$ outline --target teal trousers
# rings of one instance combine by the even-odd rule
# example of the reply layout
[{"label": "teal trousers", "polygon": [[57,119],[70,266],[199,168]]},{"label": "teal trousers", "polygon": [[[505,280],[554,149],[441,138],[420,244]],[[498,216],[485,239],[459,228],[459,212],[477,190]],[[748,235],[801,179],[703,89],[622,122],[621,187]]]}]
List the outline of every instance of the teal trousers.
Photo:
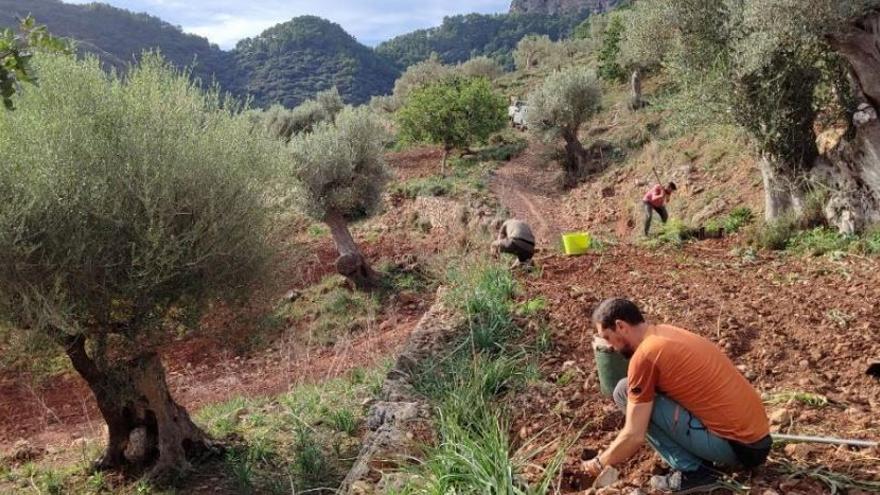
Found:
[{"label": "teal trousers", "polygon": [[[656,394],[647,435],[647,441],[658,453],[664,461],[674,469],[685,472],[696,471],[702,464],[711,467],[712,464],[733,467],[739,467],[740,463],[728,441],[714,434],[705,427],[702,422],[679,404],[662,394]],[[616,386],[613,396],[616,405],[625,411],[627,403],[627,379],[623,378]]]}]

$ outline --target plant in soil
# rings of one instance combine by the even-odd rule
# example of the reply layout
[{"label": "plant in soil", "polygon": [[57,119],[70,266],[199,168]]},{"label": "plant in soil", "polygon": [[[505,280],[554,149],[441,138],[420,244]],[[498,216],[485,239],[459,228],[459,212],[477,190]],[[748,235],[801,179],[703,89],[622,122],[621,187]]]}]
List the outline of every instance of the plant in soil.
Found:
[{"label": "plant in soil", "polygon": [[592,72],[580,67],[575,67],[556,72],[549,76],[539,88],[530,93],[527,117],[529,130],[548,141],[555,141],[561,137],[564,142],[564,153],[562,157],[562,164],[565,175],[565,185],[572,188],[583,174],[597,172],[598,161],[590,163],[588,154],[578,136],[581,126],[599,111],[601,103],[601,86]]},{"label": "plant in soil", "polygon": [[315,220],[324,222],[329,228],[339,254],[335,264],[338,273],[350,280],[357,289],[366,291],[376,289],[379,277],[348,230],[351,222],[371,216],[381,207],[383,193],[390,174],[384,159],[384,143],[388,135],[380,122],[365,106],[357,109],[345,108],[336,117],[335,123],[325,122],[317,124],[312,132],[295,135],[289,145],[293,160],[292,172],[301,187],[294,199],[305,212]]},{"label": "plant in soil", "polygon": [[436,407],[438,443],[427,450],[425,460],[413,471],[414,477],[401,493],[472,493],[486,490],[514,494],[533,494],[546,493],[560,466],[562,447],[537,483],[529,485],[521,475],[538,452],[530,449],[515,447],[509,434],[508,412],[498,403],[497,399],[522,387],[534,374],[523,354],[511,349],[512,340],[520,333],[513,321],[513,299],[517,286],[509,271],[495,264],[478,270],[465,270],[451,274],[451,287],[448,302],[466,315],[465,332],[449,353],[430,363],[423,364],[414,381],[415,389],[425,395]]},{"label": "plant in soil", "polygon": [[5,200],[0,215],[0,315],[16,332],[36,332],[47,336],[66,353],[72,365],[92,390],[109,433],[105,452],[95,464],[99,469],[147,470],[158,479],[187,467],[190,461],[212,451],[210,439],[171,396],[157,348],[181,324],[195,323],[204,304],[218,299],[235,300],[245,295],[250,282],[261,274],[269,254],[271,205],[268,201],[269,170],[284,163],[282,144],[257,131],[237,107],[214,91],[205,92],[185,75],[170,68],[158,55],[147,55],[123,77],[106,75],[97,60],[45,55],[33,59],[41,77],[41,84],[20,96],[17,111],[0,113],[0,155],[14,160],[0,169],[0,192]]}]

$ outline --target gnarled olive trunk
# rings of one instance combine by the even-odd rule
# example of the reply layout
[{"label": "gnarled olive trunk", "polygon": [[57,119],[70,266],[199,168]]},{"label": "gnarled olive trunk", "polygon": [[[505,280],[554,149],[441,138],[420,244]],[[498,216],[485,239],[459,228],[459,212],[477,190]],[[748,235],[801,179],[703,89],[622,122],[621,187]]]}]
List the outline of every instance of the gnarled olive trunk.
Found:
[{"label": "gnarled olive trunk", "polygon": [[444,146],[441,165],[441,175],[445,175],[446,166],[447,164],[449,155],[452,150],[452,147],[448,145],[444,145]]},{"label": "gnarled olive trunk", "polygon": [[824,211],[827,221],[843,233],[856,233],[861,232],[880,222],[880,122],[874,109],[866,105],[855,115],[856,133],[854,139],[842,142],[825,157],[820,157],[814,170],[814,177],[827,186],[831,192]]},{"label": "gnarled olive trunk", "polygon": [[849,25],[829,36],[829,43],[849,63],[856,97],[863,102],[852,117],[856,137],[843,142],[816,166],[818,177],[830,186],[831,194],[825,212],[828,221],[842,232],[851,233],[860,232],[880,222],[880,124],[876,110],[880,107],[880,14],[875,13]]},{"label": "gnarled olive trunk", "polygon": [[565,187],[574,187],[581,176],[585,171],[584,166],[587,161],[587,153],[579,139],[577,129],[562,129],[562,136],[565,142],[564,153],[563,168],[565,172]]},{"label": "gnarled olive trunk", "polygon": [[642,97],[641,69],[637,68],[632,71],[630,82],[630,88],[631,92],[630,99],[630,109],[635,111],[644,107],[644,103]]},{"label": "gnarled olive trunk", "polygon": [[335,263],[337,272],[347,278],[360,290],[368,291],[376,288],[378,280],[377,274],[371,267],[353,238],[348,228],[348,222],[339,212],[328,212],[324,220],[329,227],[339,255]]},{"label": "gnarled olive trunk", "polygon": [[96,463],[97,469],[121,469],[127,467],[138,469],[150,469],[150,477],[159,478],[188,466],[188,461],[210,449],[212,445],[205,433],[193,423],[185,409],[174,401],[168,389],[161,360],[154,352],[148,352],[107,369],[101,368],[86,350],[86,340],[82,335],[59,337],[76,371],[84,378],[94,395],[102,415],[108,426],[108,443],[104,454]]},{"label": "gnarled olive trunk", "polygon": [[803,210],[805,191],[803,185],[803,176],[797,172],[798,168],[768,153],[763,153],[758,164],[762,175],[765,198],[765,218],[768,222],[777,220],[789,214],[800,215]]}]

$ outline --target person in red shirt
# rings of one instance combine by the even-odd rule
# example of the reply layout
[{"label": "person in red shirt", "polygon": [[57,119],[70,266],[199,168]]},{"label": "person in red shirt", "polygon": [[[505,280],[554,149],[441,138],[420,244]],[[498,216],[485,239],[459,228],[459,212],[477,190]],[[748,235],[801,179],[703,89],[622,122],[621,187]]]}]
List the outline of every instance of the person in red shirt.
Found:
[{"label": "person in red shirt", "polygon": [[769,433],[769,422],[761,397],[730,360],[715,344],[700,335],[669,325],[647,323],[636,305],[627,299],[616,298],[603,301],[595,310],[592,318],[599,334],[624,356],[630,359],[626,378],[619,382],[613,394],[615,403],[626,412],[625,426],[609,447],[593,459],[584,463],[583,470],[596,477],[606,466],[621,465],[635,454],[646,440],[673,470],[669,475],[652,478],[652,488],[665,492],[685,494],[709,491],[719,487],[718,476],[712,467],[748,468],[763,464],[773,443]]},{"label": "person in red shirt", "polygon": [[643,201],[645,213],[644,235],[648,236],[652,221],[653,213],[656,211],[664,225],[668,219],[668,213],[665,204],[668,199],[677,188],[674,182],[670,182],[665,188],[660,184],[655,185],[644,194]]}]

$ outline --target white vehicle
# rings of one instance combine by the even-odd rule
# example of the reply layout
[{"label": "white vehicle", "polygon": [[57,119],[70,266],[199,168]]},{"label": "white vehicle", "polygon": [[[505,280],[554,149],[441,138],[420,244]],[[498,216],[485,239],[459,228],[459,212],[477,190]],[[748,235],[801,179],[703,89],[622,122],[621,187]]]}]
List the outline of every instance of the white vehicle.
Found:
[{"label": "white vehicle", "polygon": [[518,102],[511,118],[512,122],[512,126],[521,130],[527,130],[527,110],[528,108],[526,104],[522,102]]},{"label": "white vehicle", "polygon": [[508,108],[508,119],[512,121],[514,116],[518,109],[518,103],[514,103],[516,104],[511,104]]}]

